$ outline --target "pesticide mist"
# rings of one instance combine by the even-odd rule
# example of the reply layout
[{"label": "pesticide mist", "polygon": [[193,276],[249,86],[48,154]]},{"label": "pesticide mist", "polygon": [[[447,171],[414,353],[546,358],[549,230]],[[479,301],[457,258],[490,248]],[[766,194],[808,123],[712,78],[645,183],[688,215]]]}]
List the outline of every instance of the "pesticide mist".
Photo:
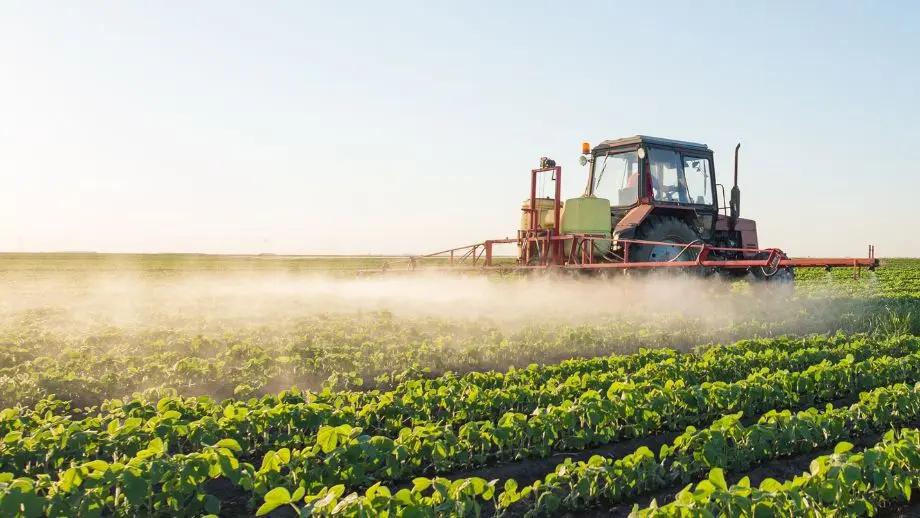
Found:
[{"label": "pesticide mist", "polygon": [[108,271],[60,272],[5,272],[0,279],[0,369],[0,402],[34,400],[48,394],[68,394],[76,402],[97,403],[106,397],[123,397],[136,392],[172,390],[179,394],[230,397],[256,396],[294,386],[301,388],[339,387],[387,388],[408,377],[520,367],[660,347],[688,350],[697,346],[749,338],[839,330],[856,331],[867,327],[869,300],[811,293],[806,297],[754,288],[746,284],[675,276],[616,277],[609,279],[558,277],[512,277],[416,273],[357,278],[351,276],[270,271],[112,270]]},{"label": "pesticide mist", "polygon": [[258,326],[286,326],[295,321],[381,314],[408,321],[437,319],[447,322],[478,322],[510,332],[537,325],[588,325],[631,320],[649,330],[663,332],[677,320],[685,327],[689,321],[710,330],[752,321],[766,323],[785,319],[791,314],[809,310],[816,319],[837,319],[840,313],[813,292],[807,299],[796,299],[788,293],[719,280],[675,275],[661,275],[604,279],[555,276],[508,278],[423,272],[354,278],[316,273],[249,272],[164,273],[100,272],[79,275],[50,273],[33,278],[8,274],[0,300],[0,321],[8,324],[40,314],[44,331],[89,336],[103,329],[145,330],[178,326],[189,332],[220,333],[231,329]]}]

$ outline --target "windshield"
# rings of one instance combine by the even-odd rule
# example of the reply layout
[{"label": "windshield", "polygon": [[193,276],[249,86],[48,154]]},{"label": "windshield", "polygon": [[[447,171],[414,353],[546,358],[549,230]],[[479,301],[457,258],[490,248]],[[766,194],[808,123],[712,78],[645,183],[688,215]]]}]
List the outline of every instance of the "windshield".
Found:
[{"label": "windshield", "polygon": [[636,150],[624,153],[596,155],[594,163],[594,183],[592,191],[595,196],[610,200],[612,205],[617,206],[631,205],[638,201],[638,192],[639,159]]}]

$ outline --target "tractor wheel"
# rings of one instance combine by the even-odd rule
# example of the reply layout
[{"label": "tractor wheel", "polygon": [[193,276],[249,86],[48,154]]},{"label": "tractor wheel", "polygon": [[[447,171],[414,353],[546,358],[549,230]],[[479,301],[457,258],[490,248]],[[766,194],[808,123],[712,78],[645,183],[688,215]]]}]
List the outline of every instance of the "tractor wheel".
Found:
[{"label": "tractor wheel", "polygon": [[[677,218],[669,216],[653,216],[642,223],[637,234],[637,239],[643,240],[686,245],[692,243],[699,244],[700,239],[696,232],[685,222]],[[653,245],[641,245],[633,245],[630,255],[630,262],[657,262],[680,261],[695,261],[700,252],[700,248],[685,248],[677,246]],[[700,275],[704,273],[704,268],[687,268],[681,270],[685,273],[690,273]],[[677,273],[675,268],[663,268],[658,270]]]},{"label": "tractor wheel", "polygon": [[[688,244],[699,240],[699,236],[689,225],[677,218],[668,216],[654,216],[643,222],[637,234],[637,239],[642,240],[681,244]],[[682,251],[683,247],[658,245],[634,245],[630,255],[630,260],[636,262],[664,262],[673,260],[678,261],[695,260],[700,252],[700,248],[688,248]]]}]

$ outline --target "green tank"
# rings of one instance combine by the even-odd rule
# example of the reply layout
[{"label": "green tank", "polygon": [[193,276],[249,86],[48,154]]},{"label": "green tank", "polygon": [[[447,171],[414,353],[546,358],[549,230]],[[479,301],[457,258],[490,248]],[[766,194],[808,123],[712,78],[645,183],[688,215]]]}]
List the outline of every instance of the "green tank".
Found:
[{"label": "green tank", "polygon": [[[561,234],[588,234],[601,235],[610,239],[612,232],[611,205],[608,199],[591,196],[585,196],[564,201],[561,216]],[[610,241],[595,241],[595,257],[606,253],[610,247]],[[572,244],[568,241],[565,252],[568,254]]]}]

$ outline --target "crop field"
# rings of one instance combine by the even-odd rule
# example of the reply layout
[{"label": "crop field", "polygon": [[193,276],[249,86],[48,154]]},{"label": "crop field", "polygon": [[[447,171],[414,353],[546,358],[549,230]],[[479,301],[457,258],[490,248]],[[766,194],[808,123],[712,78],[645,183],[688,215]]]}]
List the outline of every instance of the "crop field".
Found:
[{"label": "crop field", "polygon": [[352,270],[402,264],[405,258],[49,255],[6,254],[0,262],[0,516],[247,516],[844,516],[916,513],[920,478],[920,259],[886,259],[878,270],[853,279],[849,269],[799,271],[793,293],[737,282],[664,276],[613,279],[525,278],[417,273],[356,278]]}]

